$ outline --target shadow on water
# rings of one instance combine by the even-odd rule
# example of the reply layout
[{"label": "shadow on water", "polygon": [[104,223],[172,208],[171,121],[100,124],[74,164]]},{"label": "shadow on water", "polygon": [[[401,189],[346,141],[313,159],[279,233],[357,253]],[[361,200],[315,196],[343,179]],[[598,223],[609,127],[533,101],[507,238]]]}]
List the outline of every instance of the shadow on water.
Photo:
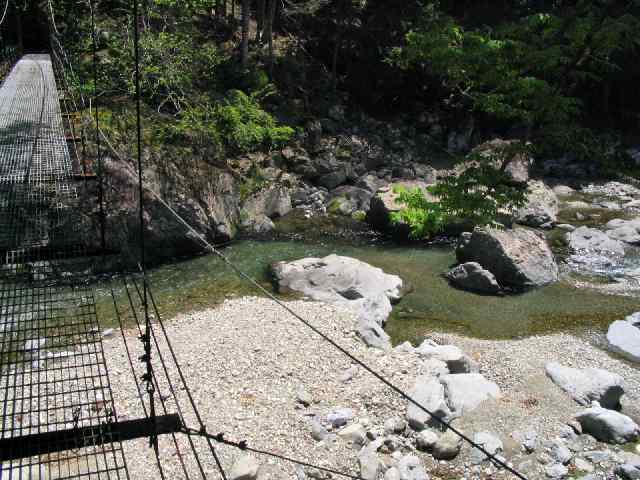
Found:
[{"label": "shadow on water", "polygon": [[[484,338],[511,338],[561,330],[588,328],[604,328],[612,321],[623,317],[637,310],[637,299],[603,294],[592,290],[575,288],[567,281],[522,294],[501,297],[483,296],[451,288],[441,274],[455,261],[453,250],[449,247],[420,248],[408,246],[355,245],[333,240],[329,241],[240,241],[225,249],[231,261],[270,289],[269,266],[272,262],[292,260],[310,256],[324,256],[332,253],[354,257],[381,268],[386,272],[399,275],[413,286],[413,291],[396,306],[386,327],[394,341],[415,340],[430,332],[453,331]],[[216,256],[205,256],[168,265],[150,271],[150,281],[163,318],[169,318],[179,313],[211,307],[227,298],[258,293],[239,279]],[[114,322],[113,307],[109,294],[109,285],[98,285],[98,306],[100,317],[108,323]],[[124,306],[126,299],[120,284],[115,282],[119,302]]]}]

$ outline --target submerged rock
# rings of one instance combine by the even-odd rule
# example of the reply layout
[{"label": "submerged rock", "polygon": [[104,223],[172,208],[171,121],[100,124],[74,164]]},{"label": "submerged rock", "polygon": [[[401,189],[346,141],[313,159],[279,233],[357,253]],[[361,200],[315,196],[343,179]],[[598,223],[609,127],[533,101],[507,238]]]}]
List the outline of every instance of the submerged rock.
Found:
[{"label": "submerged rock", "polygon": [[623,243],[610,237],[605,233],[599,230],[590,227],[582,226],[573,231],[568,234],[569,240],[569,246],[572,251],[576,253],[580,253],[585,252],[599,254],[607,254],[619,256],[623,256],[625,252]]},{"label": "submerged rock", "polygon": [[500,292],[501,288],[495,277],[490,271],[483,269],[479,263],[475,262],[468,262],[455,267],[446,274],[446,278],[453,284],[462,289],[481,293],[496,294]]},{"label": "submerged rock", "polygon": [[578,403],[585,406],[591,405],[593,401],[599,402],[603,407],[613,409],[618,408],[620,404],[620,398],[624,393],[624,380],[620,375],[597,368],[579,369],[563,366],[556,362],[551,362],[546,365],[546,372],[552,381],[571,396]]},{"label": "submerged rock", "polygon": [[456,250],[457,257],[459,262],[476,262],[493,274],[500,285],[521,289],[546,285],[558,281],[559,271],[552,252],[544,239],[531,230],[523,228],[500,230],[492,228],[476,228],[473,232],[462,237]]},{"label": "submerged rock", "polygon": [[629,220],[615,219],[608,222],[605,227],[607,230],[607,235],[613,239],[621,241],[629,244],[640,245],[640,217],[633,220]]}]

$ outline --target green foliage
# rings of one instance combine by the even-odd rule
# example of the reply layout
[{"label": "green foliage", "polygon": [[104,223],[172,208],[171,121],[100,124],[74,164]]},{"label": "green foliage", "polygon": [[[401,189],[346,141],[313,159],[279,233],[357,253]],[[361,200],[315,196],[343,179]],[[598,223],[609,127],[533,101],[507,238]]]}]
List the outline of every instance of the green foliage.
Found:
[{"label": "green foliage", "polygon": [[[623,71],[625,64],[639,49],[640,18],[627,8],[613,8],[606,2],[581,1],[568,3],[560,2],[544,11],[534,11],[530,8],[511,6],[515,15],[492,26],[464,25],[453,16],[446,13],[436,0],[425,7],[422,18],[406,35],[404,45],[393,50],[389,60],[404,69],[417,69],[438,80],[451,95],[446,101],[487,114],[501,121],[515,122],[534,135],[564,137],[564,153],[579,150],[587,136],[591,136],[594,144],[603,141],[596,132],[577,132],[573,125],[579,125],[587,107],[593,108],[595,95],[589,93],[599,83],[609,82]],[[598,149],[590,155],[603,154],[605,159],[610,151]]]},{"label": "green foliage", "polygon": [[246,176],[240,184],[239,190],[241,200],[245,200],[254,193],[262,189],[266,185],[267,181],[259,167],[253,162]]},{"label": "green foliage", "polygon": [[267,112],[260,107],[255,95],[250,96],[239,90],[232,90],[227,95],[220,106],[216,109],[218,131],[229,147],[240,152],[250,151],[262,147],[274,147],[283,145],[293,136],[294,130],[287,126],[279,126],[276,120]]},{"label": "green foliage", "polygon": [[428,201],[425,196],[425,192],[418,187],[409,190],[403,187],[394,187],[394,191],[398,194],[397,202],[406,205],[401,211],[391,213],[391,221],[396,224],[405,224],[409,226],[411,238],[420,238],[433,236],[441,231],[445,224],[446,215],[438,201]]},{"label": "green foliage", "polygon": [[398,188],[398,203],[406,205],[403,209],[390,215],[393,223],[406,223],[410,228],[412,238],[429,237],[441,232],[445,225],[458,221],[470,222],[474,225],[488,225],[496,223],[500,215],[509,215],[526,203],[527,195],[526,184],[514,181],[506,168],[517,156],[527,154],[529,148],[519,143],[512,143],[495,149],[489,152],[474,152],[466,158],[461,172],[457,175],[453,174],[445,178],[439,183],[428,188],[428,192],[436,200],[427,200],[424,191],[418,188],[410,190]]}]

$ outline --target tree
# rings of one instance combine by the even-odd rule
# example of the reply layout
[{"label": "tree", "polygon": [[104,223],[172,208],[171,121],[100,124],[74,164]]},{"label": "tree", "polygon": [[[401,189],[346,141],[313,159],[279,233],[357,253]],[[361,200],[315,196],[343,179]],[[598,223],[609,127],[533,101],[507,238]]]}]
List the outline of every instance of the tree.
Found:
[{"label": "tree", "polygon": [[241,15],[242,19],[241,48],[241,63],[243,68],[246,68],[248,65],[249,49],[249,36],[250,14],[250,0],[242,0],[242,8]]}]

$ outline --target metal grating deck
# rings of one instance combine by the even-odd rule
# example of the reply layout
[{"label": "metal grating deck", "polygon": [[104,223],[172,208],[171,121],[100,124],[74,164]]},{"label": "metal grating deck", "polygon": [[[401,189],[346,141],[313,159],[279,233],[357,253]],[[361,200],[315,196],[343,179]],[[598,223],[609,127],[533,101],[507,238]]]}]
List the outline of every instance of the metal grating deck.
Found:
[{"label": "metal grating deck", "polygon": [[[48,55],[27,55],[18,62],[0,88],[0,397],[2,412],[0,439],[98,425],[116,420],[93,293],[87,281],[91,268],[81,230],[82,211],[64,131],[52,65]],[[116,442],[7,462],[0,466],[0,479],[26,478],[39,479],[124,479],[128,477],[121,443]]]}]

